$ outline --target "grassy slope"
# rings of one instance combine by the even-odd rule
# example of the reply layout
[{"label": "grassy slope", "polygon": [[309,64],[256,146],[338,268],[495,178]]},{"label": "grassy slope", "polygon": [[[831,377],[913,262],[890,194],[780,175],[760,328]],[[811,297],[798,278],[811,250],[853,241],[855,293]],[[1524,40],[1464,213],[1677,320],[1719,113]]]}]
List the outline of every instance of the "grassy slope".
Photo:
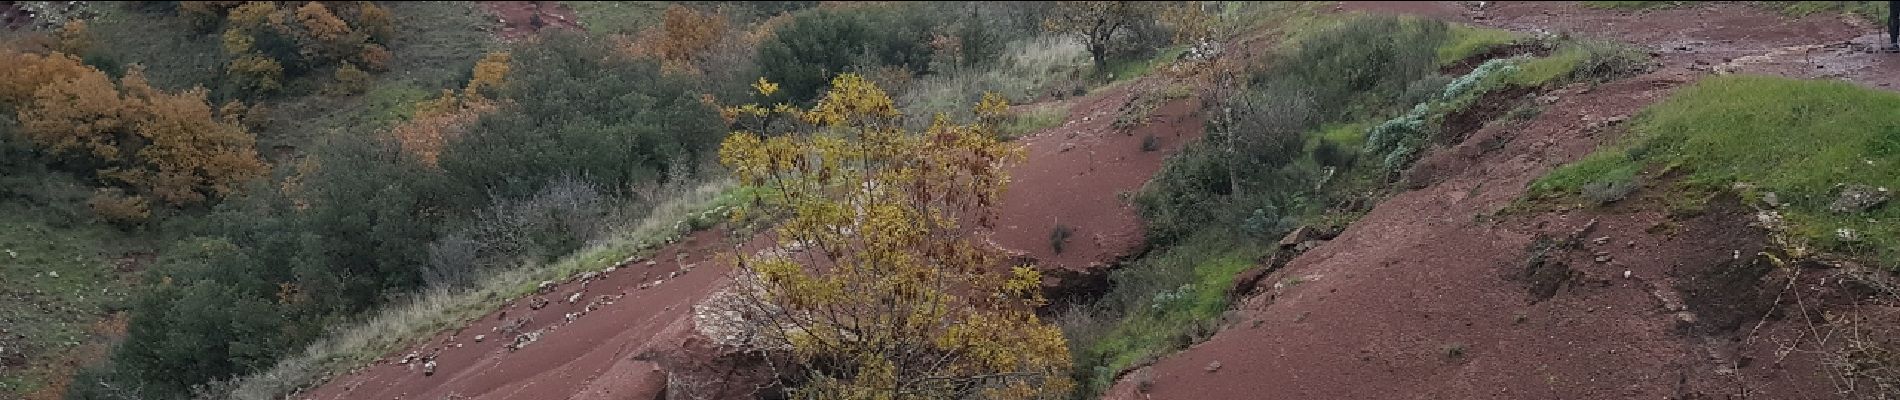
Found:
[{"label": "grassy slope", "polygon": [[[1640,183],[1645,171],[1668,170],[1681,172],[1683,177],[1672,189],[1694,194],[1726,189],[1745,182],[1743,194],[1756,199],[1771,191],[1784,205],[1779,210],[1789,223],[1794,236],[1826,249],[1876,257],[1891,266],[1900,256],[1900,207],[1889,206],[1858,215],[1843,215],[1826,210],[1838,194],[1837,184],[1861,184],[1900,190],[1900,94],[1864,88],[1837,81],[1810,81],[1758,76],[1727,76],[1705,79],[1646,111],[1633,123],[1632,132],[1622,143],[1602,149],[1578,162],[1556,170],[1531,185],[1532,196],[1570,197],[1589,185],[1635,180]],[[1865,238],[1859,243],[1843,242],[1835,232],[1844,228],[1859,232]]]},{"label": "grassy slope", "polygon": [[489,31],[495,21],[477,5],[469,2],[391,2],[388,6],[397,18],[398,30],[389,47],[396,56],[388,71],[378,75],[370,91],[358,96],[332,97],[314,95],[275,99],[265,104],[270,119],[258,134],[260,148],[268,148],[279,145],[302,146],[316,137],[344,130],[360,131],[381,129],[406,118],[414,102],[437,96],[441,89],[456,87],[467,80],[474,63],[488,51],[501,49],[502,45],[494,41]]},{"label": "grassy slope", "polygon": [[9,204],[0,207],[0,242],[0,296],[0,348],[0,358],[23,353],[25,368],[0,370],[0,398],[20,398],[51,385],[61,385],[77,364],[87,361],[78,358],[102,355],[104,341],[97,323],[126,302],[131,277],[117,271],[117,260],[128,249],[126,234],[102,225],[69,226],[54,220],[41,210]]},{"label": "grassy slope", "polygon": [[[1212,332],[1220,316],[1229,306],[1225,293],[1238,273],[1252,267],[1267,251],[1261,239],[1224,237],[1209,230],[1175,248],[1158,249],[1112,276],[1115,286],[1098,306],[1066,321],[1084,392],[1105,390],[1122,370],[1146,363],[1193,343],[1195,336]],[[1593,76],[1578,76],[1573,71],[1605,56],[1597,53],[1617,49],[1568,43],[1555,54],[1525,61],[1535,68],[1534,75],[1513,79],[1507,83],[1526,86],[1540,86],[1550,82],[1600,78]],[[1457,62],[1519,39],[1516,33],[1454,24],[1449,38],[1437,49],[1441,65]],[[1308,135],[1300,163],[1314,163],[1313,153],[1322,141],[1353,152],[1363,146],[1367,129],[1380,121],[1369,120],[1323,126]],[[1360,168],[1334,178],[1328,190],[1356,193],[1381,190],[1387,184],[1380,170]],[[1314,213],[1303,218],[1311,224],[1343,225],[1360,215],[1351,213]],[[1306,21],[1297,26],[1284,27],[1289,37],[1297,37],[1303,28],[1321,26],[1324,21]],[[1106,304],[1116,304],[1104,308],[1124,310],[1124,316],[1099,310]],[[1375,162],[1362,156],[1361,163]]]},{"label": "grassy slope", "polygon": [[665,6],[663,2],[651,1],[571,1],[565,3],[573,9],[584,29],[596,33],[635,33],[649,25],[657,23]]},{"label": "grassy slope", "polygon": [[[117,259],[125,252],[159,248],[150,232],[125,232],[90,219],[82,205],[53,204],[48,201],[78,204],[89,190],[55,173],[44,178],[22,177],[5,182],[0,195],[12,192],[23,197],[0,200],[0,328],[6,329],[0,343],[0,358],[22,351],[27,368],[0,368],[0,398],[57,398],[57,387],[68,379],[74,366],[104,354],[109,311],[125,307],[133,280],[115,269]],[[388,4],[397,17],[400,31],[390,47],[396,55],[389,72],[379,75],[374,89],[365,95],[344,97],[300,96],[268,100],[270,122],[258,133],[260,148],[301,145],[316,135],[335,131],[378,129],[405,117],[413,102],[435,96],[438,89],[464,81],[475,60],[495,45],[486,29],[493,21],[470,2],[402,2]],[[212,85],[222,77],[222,58],[216,35],[196,32],[183,18],[101,6],[101,15],[90,23],[101,65],[110,70],[140,64],[155,84],[170,91]],[[25,181],[45,181],[43,185],[32,186]]]}]

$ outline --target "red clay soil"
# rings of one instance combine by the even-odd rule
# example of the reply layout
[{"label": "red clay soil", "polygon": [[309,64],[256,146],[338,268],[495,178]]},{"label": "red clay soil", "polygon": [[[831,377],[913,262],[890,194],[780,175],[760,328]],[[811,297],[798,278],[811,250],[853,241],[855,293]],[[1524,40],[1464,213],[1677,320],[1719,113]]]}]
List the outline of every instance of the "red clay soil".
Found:
[{"label": "red clay soil", "polygon": [[[537,33],[543,29],[580,29],[578,18],[572,9],[562,2],[554,1],[485,1],[478,4],[497,17],[500,27],[499,36],[510,40],[517,39]],[[539,18],[539,25],[535,24],[537,14]]]},{"label": "red clay soil", "polygon": [[[622,265],[591,280],[577,279],[557,285],[544,293],[517,300],[463,327],[436,335],[423,344],[385,357],[370,366],[334,379],[296,399],[652,399],[665,392],[666,376],[655,362],[634,356],[676,345],[693,338],[691,311],[694,304],[725,283],[729,266],[712,261],[712,254],[733,250],[721,233],[710,230],[694,234],[691,239],[658,252],[650,265],[643,260]],[[508,349],[518,335],[509,332],[526,333],[537,338],[515,350]],[[435,362],[434,374],[425,374],[425,363],[431,359]],[[532,309],[541,300],[548,301],[543,308]],[[404,364],[403,360],[409,353],[417,356]]]},{"label": "red clay soil", "polygon": [[[1697,217],[1672,217],[1658,212],[1662,199],[1626,200],[1630,205],[1597,210],[1499,214],[1536,178],[1557,165],[1577,159],[1622,133],[1618,122],[1730,59],[1796,45],[1838,41],[1858,35],[1856,29],[1825,17],[1794,20],[1730,3],[1637,18],[1568,4],[1493,4],[1480,21],[1525,31],[1552,25],[1654,47],[1666,42],[1701,43],[1661,57],[1663,67],[1651,73],[1591,88],[1574,86],[1552,92],[1558,99],[1529,121],[1488,125],[1453,146],[1433,149],[1408,175],[1420,188],[1390,197],[1336,238],[1295,258],[1287,267],[1262,280],[1260,294],[1244,299],[1213,338],[1126,377],[1106,396],[1113,399],[1388,399],[1557,398],[1566,399],[1837,398],[1805,334],[1808,321],[1777,297],[1780,280],[1754,256],[1764,248],[1763,232],[1746,224],[1753,212],[1725,199]],[[1570,245],[1536,247],[1539,238],[1574,239]]]},{"label": "red clay soil", "polygon": [[[1198,100],[1191,98],[1168,101],[1157,106],[1144,123],[1124,131],[1111,127],[1126,105],[1140,93],[1155,97],[1151,90],[1164,82],[1157,79],[1130,83],[1091,97],[1069,100],[1070,114],[1064,124],[1020,138],[1028,158],[1008,168],[1011,179],[1000,208],[992,239],[1001,248],[1036,259],[1043,268],[1098,271],[1111,262],[1137,250],[1144,241],[1141,222],[1131,202],[1132,196],[1163,164],[1164,160],[1203,133]],[[1060,254],[1052,246],[1051,233],[1059,224],[1073,230]],[[1158,142],[1154,151],[1143,151],[1143,143],[1149,136]]]},{"label": "red clay soil", "polygon": [[[726,283],[731,267],[707,260],[712,253],[731,249],[715,245],[719,235],[702,231],[691,241],[662,250],[651,267],[640,261],[623,265],[590,281],[564,282],[546,293],[518,300],[463,327],[436,335],[422,345],[384,357],[375,364],[331,380],[297,399],[654,399],[666,393],[669,371],[660,364],[677,350],[718,354],[695,330],[690,309]],[[1080,267],[1108,261],[1134,250],[1142,241],[1138,216],[1116,193],[1136,190],[1162,164],[1163,158],[1200,134],[1197,103],[1179,100],[1159,106],[1147,123],[1123,133],[1108,128],[1125,102],[1148,83],[1137,82],[1094,96],[1075,99],[1070,122],[1021,139],[1030,156],[1010,169],[1014,180],[999,211],[1000,221],[1022,221],[998,228],[997,244],[1038,258],[1049,267]],[[1077,231],[1062,255],[1048,248],[1048,233],[1058,219]],[[537,340],[514,352],[505,347],[516,335],[505,329],[509,324],[521,324],[514,332],[539,332]],[[693,359],[681,363],[692,369],[723,368],[720,360]],[[1143,137],[1155,135],[1161,147],[1156,151],[1141,151]],[[676,278],[664,279],[672,272],[696,263],[700,268]],[[424,358],[434,355],[435,373],[425,375]],[[529,309],[538,298],[551,301],[544,309]],[[665,282],[645,290],[640,285],[661,279]],[[412,352],[417,358],[405,364],[400,361]],[[565,299],[578,292],[578,302],[568,303]],[[673,261],[681,253],[689,255],[682,262]],[[568,313],[580,313],[570,322]]]}]

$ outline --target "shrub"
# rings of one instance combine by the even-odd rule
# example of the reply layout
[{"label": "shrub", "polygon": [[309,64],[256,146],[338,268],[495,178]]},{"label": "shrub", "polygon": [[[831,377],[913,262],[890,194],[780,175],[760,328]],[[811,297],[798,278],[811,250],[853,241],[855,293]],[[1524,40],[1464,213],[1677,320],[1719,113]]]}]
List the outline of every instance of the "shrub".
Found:
[{"label": "shrub", "polygon": [[328,95],[337,96],[345,96],[361,94],[369,90],[371,76],[354,65],[346,62],[335,70],[333,81],[329,83],[326,91]]},{"label": "shrub", "polygon": [[1049,243],[1053,251],[1057,254],[1061,254],[1063,251],[1067,242],[1073,234],[1073,229],[1067,225],[1061,224],[1057,224],[1050,233],[1049,238]]},{"label": "shrub", "polygon": [[148,220],[151,215],[149,205],[144,197],[136,196],[128,196],[118,189],[99,189],[87,200],[87,204],[94,214],[113,224],[128,225],[142,223]]},{"label": "shrub", "polygon": [[[921,129],[929,124],[936,114],[943,113],[955,119],[973,118],[968,105],[979,100],[984,93],[998,93],[1014,103],[1027,104],[1045,97],[1061,97],[1070,86],[1079,86],[1080,73],[1089,66],[1085,48],[1075,41],[1057,37],[1039,36],[1008,43],[998,58],[992,62],[919,77],[908,88],[897,95],[896,102],[906,113],[908,126]],[[1047,122],[1046,117],[1067,113],[1064,109],[1045,106],[1031,111],[1018,119],[1024,122]],[[1027,131],[1019,129],[1005,129],[1011,134],[1020,134]]]},{"label": "shrub", "polygon": [[1255,73],[1252,80],[1257,83],[1276,80],[1304,83],[1311,91],[1315,109],[1332,111],[1325,122],[1347,121],[1354,118],[1378,114],[1400,104],[1393,101],[1394,95],[1402,92],[1412,82],[1435,73],[1439,64],[1437,47],[1449,36],[1447,25],[1440,21],[1386,16],[1366,16],[1353,18],[1299,38],[1286,55],[1270,66]]},{"label": "shrub", "polygon": [[532,196],[519,199],[497,199],[486,209],[479,212],[467,226],[447,233],[429,245],[429,263],[422,276],[432,286],[465,287],[476,282],[480,276],[523,262],[543,262],[578,249],[585,243],[600,238],[610,225],[610,199],[588,181],[562,176]]},{"label": "shrub", "polygon": [[92,169],[103,179],[132,188],[137,195],[154,197],[171,205],[192,204],[234,192],[242,183],[262,175],[265,167],[253,148],[254,138],[235,122],[235,116],[220,115],[211,108],[202,89],[170,94],[152,88],[139,70],[132,70],[115,86],[103,72],[88,68],[74,79],[48,83],[37,91],[32,102],[18,111],[22,135],[54,154],[67,156]]},{"label": "shrub", "polygon": [[936,20],[908,5],[897,4],[838,9],[814,9],[798,13],[791,22],[779,28],[759,46],[759,63],[764,78],[782,85],[787,96],[795,102],[807,103],[815,100],[822,89],[835,74],[850,71],[857,67],[895,66],[920,74],[928,71],[931,51],[928,45]]},{"label": "shrub", "polygon": [[541,186],[564,175],[582,177],[609,192],[623,191],[640,184],[660,180],[667,171],[681,167],[689,171],[704,162],[718,140],[717,111],[701,101],[688,78],[663,76],[655,62],[615,56],[593,39],[557,33],[514,55],[515,70],[534,72],[517,74],[505,84],[501,95],[513,100],[505,110],[484,115],[458,137],[448,141],[438,163],[463,202],[459,209],[478,209],[483,198],[523,198],[541,190]]}]

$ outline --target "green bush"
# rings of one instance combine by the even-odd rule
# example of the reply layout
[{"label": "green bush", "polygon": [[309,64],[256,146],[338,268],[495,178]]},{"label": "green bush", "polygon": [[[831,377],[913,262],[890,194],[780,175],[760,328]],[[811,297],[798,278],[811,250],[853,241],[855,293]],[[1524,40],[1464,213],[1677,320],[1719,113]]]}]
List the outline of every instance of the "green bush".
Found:
[{"label": "green bush", "polygon": [[1270,67],[1253,74],[1254,83],[1276,80],[1302,83],[1310,89],[1315,109],[1329,111],[1323,122],[1339,122],[1382,113],[1401,104],[1393,101],[1411,82],[1435,74],[1439,63],[1439,47],[1450,38],[1450,29],[1441,21],[1385,16],[1356,17],[1298,38],[1285,56],[1278,59]]},{"label": "green bush", "polygon": [[640,184],[660,181],[669,170],[684,168],[690,170],[706,161],[725,133],[715,110],[700,101],[689,78],[662,75],[655,63],[612,56],[603,42],[579,36],[556,34],[514,55],[515,74],[504,91],[513,104],[483,117],[461,137],[447,143],[439,163],[456,196],[463,201],[457,209],[476,210],[490,198],[521,198],[540,191],[542,185],[565,176],[580,177],[609,192],[628,190]]},{"label": "green bush", "polygon": [[836,74],[860,68],[882,66],[897,67],[917,75],[928,72],[932,53],[928,44],[939,20],[908,5],[894,4],[841,9],[815,9],[799,12],[791,22],[778,28],[772,37],[759,45],[759,61],[762,74],[769,80],[780,84],[788,97],[799,102],[811,102]]}]

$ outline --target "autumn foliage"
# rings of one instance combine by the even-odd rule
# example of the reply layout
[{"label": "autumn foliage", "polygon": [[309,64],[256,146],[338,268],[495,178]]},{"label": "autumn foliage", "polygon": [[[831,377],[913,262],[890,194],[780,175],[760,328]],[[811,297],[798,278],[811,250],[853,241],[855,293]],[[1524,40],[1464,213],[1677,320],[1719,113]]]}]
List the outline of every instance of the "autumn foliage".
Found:
[{"label": "autumn foliage", "polygon": [[639,57],[649,57],[661,61],[663,68],[670,72],[698,72],[705,55],[727,32],[727,18],[721,14],[696,11],[682,5],[674,4],[666,8],[662,17],[662,23],[639,33],[626,49],[632,55]]},{"label": "autumn foliage", "polygon": [[475,65],[471,78],[462,91],[444,90],[440,97],[420,103],[413,118],[392,128],[390,132],[404,152],[414,156],[428,166],[436,167],[441,154],[447,143],[483,115],[497,110],[498,104],[481,93],[497,91],[502,85],[510,68],[510,53],[497,51],[488,54]]},{"label": "autumn foliage", "polygon": [[48,153],[77,161],[73,165],[84,165],[109,184],[130,189],[130,193],[95,197],[91,206],[116,220],[137,220],[147,215],[146,196],[173,206],[193,204],[235,191],[242,182],[262,175],[266,169],[254,150],[254,139],[238,121],[245,107],[230,105],[214,110],[203,88],[169,94],[153,87],[136,66],[116,82],[102,71],[82,64],[76,57],[62,53],[37,54],[0,49],[0,58],[16,61],[12,67],[0,69],[0,108],[15,110],[21,135]]},{"label": "autumn foliage", "polygon": [[102,179],[132,188],[137,194],[150,196],[171,205],[189,205],[234,192],[242,182],[262,175],[266,171],[254,148],[254,139],[238,122],[236,116],[214,112],[202,88],[178,93],[165,93],[152,87],[136,67],[115,85],[109,77],[95,69],[85,69],[74,78],[46,83],[35,91],[32,101],[17,110],[23,135],[54,154],[84,158],[100,165],[96,172]]},{"label": "autumn foliage", "polygon": [[[1026,265],[1010,269],[999,254],[968,239],[967,231],[991,224],[991,210],[1007,181],[1002,163],[1021,154],[1019,148],[998,140],[991,124],[956,125],[941,117],[924,132],[906,132],[890,96],[856,74],[841,74],[813,108],[749,105],[727,110],[744,118],[784,117],[797,119],[807,129],[771,137],[744,130],[730,134],[720,150],[720,158],[745,184],[763,187],[761,203],[789,214],[775,233],[784,249],[738,257],[743,291],[755,305],[749,318],[761,324],[763,348],[785,351],[793,361],[776,367],[793,383],[792,397],[816,399],[926,399],[971,398],[1022,399],[1060,396],[1073,387],[1066,374],[1071,361],[1061,331],[1032,312],[1043,303],[1037,270]],[[977,107],[978,115],[996,116],[1007,106],[994,95]],[[759,94],[770,95],[777,86],[761,81]]]},{"label": "autumn foliage", "polygon": [[224,26],[220,38],[229,61],[225,72],[237,88],[252,93],[266,93],[282,90],[287,76],[293,77],[307,71],[364,67],[375,72],[386,69],[392,55],[383,44],[394,34],[393,16],[387,9],[370,2],[180,2],[180,12],[203,26]]}]

